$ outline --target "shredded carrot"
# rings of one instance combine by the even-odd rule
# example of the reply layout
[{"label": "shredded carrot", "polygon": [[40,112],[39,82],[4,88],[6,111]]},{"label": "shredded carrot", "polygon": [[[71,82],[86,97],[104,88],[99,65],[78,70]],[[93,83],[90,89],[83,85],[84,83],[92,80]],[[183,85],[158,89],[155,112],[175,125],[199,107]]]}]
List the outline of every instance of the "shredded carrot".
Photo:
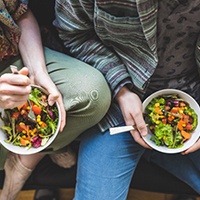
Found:
[{"label": "shredded carrot", "polygon": [[20,113],[18,112],[14,112],[12,115],[13,118],[17,119],[19,117]]},{"label": "shredded carrot", "polygon": [[186,123],[182,120],[180,120],[179,122],[178,120],[177,126],[180,131],[184,129],[183,128],[185,124]]},{"label": "shredded carrot", "polygon": [[17,109],[20,111],[24,104],[20,106],[17,106]]},{"label": "shredded carrot", "polygon": [[44,122],[43,122],[39,125],[43,128],[47,126],[48,125]]},{"label": "shredded carrot", "polygon": [[179,111],[179,107],[173,107],[170,112],[173,113],[177,113]]},{"label": "shredded carrot", "polygon": [[27,140],[22,138],[21,136],[20,138],[20,142],[22,146],[26,146],[31,142]]},{"label": "shredded carrot", "polygon": [[19,111],[23,108],[24,109],[26,109],[28,105],[28,102],[25,102],[25,103],[19,106],[17,106],[17,107]]},{"label": "shredded carrot", "polygon": [[161,111],[160,107],[155,107],[155,112],[159,114]]},{"label": "shredded carrot", "polygon": [[191,134],[183,130],[181,130],[181,134],[184,138],[186,140],[190,138],[191,136]]}]

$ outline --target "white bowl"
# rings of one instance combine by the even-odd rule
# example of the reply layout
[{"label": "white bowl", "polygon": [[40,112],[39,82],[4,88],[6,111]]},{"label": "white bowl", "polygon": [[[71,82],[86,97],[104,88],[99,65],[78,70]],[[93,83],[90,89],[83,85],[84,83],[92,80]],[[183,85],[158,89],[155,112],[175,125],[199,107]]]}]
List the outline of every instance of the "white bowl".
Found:
[{"label": "white bowl", "polygon": [[200,108],[198,104],[196,101],[194,101],[196,100],[186,93],[182,91],[174,89],[162,89],[164,90],[160,90],[152,94],[147,98],[144,100],[143,105],[143,112],[144,112],[146,107],[151,101],[154,98],[164,94],[176,94],[189,103],[189,105],[195,112],[198,116],[198,123],[196,128],[192,133],[191,138],[185,142],[183,146],[179,148],[169,148],[166,146],[158,146],[152,141],[150,139],[152,135],[152,133],[149,133],[147,136],[143,137],[143,138],[148,145],[154,149],[160,152],[165,153],[171,154],[183,152],[184,151],[190,147],[199,139],[200,135]]},{"label": "white bowl", "polygon": [[[46,143],[45,145],[35,148],[36,147],[32,147],[28,149],[27,147],[22,147],[14,145],[10,143],[5,142],[6,138],[6,135],[2,129],[0,128],[0,142],[5,148],[14,153],[19,154],[25,155],[34,154],[39,152],[43,150],[49,146],[54,140],[59,132],[59,131],[61,120],[60,118],[59,116],[58,122],[57,128],[55,132],[49,139]],[[48,94],[46,90],[45,90],[39,86],[33,85],[33,87],[37,87],[38,88],[43,92],[46,94]],[[57,102],[56,101],[56,105],[58,110],[58,117],[59,115],[60,116],[60,108]],[[5,124],[4,123],[1,119],[0,121],[0,127],[1,127]],[[4,115],[4,109],[0,108],[0,112]]]}]

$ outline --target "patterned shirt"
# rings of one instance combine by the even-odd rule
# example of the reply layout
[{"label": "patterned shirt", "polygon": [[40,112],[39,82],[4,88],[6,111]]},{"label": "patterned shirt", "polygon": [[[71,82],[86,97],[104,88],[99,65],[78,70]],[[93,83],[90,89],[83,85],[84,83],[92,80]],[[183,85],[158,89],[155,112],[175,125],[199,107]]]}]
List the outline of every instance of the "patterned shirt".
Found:
[{"label": "patterned shirt", "polygon": [[[164,42],[172,42],[164,39],[169,37],[167,34],[176,35],[177,28],[171,32],[167,31],[165,36],[165,22],[167,22],[169,27],[173,24],[179,24],[179,20],[184,20],[185,13],[189,12],[193,17],[188,14],[187,17],[190,21],[187,23],[195,24],[193,27],[198,34],[195,35],[196,38],[200,32],[199,27],[200,19],[196,16],[200,16],[200,4],[199,0],[176,0],[170,1],[162,0],[161,2],[157,0],[97,0],[90,1],[84,0],[56,0],[56,19],[53,24],[58,28],[60,38],[64,41],[65,46],[69,49],[71,54],[77,58],[91,65],[101,71],[105,77],[111,89],[114,98],[116,93],[122,86],[126,85],[132,90],[138,94],[143,98],[145,94],[149,94],[154,86],[154,81],[162,70],[163,63],[168,57],[166,49],[165,50],[166,54],[162,54],[161,48]],[[110,126],[116,126],[124,121],[119,108],[114,99],[110,110],[99,125],[102,131],[106,130]],[[177,73],[170,77],[169,74],[162,73],[160,80],[164,77],[175,78],[179,76],[180,70],[176,70]],[[192,69],[196,68],[193,63],[189,62],[187,64],[183,64],[183,68],[188,67]],[[165,66],[168,71],[178,68],[177,64],[172,66]],[[191,34],[190,26],[185,30],[187,35],[182,42]],[[197,38],[193,39],[187,44],[194,44]],[[175,61],[181,61],[185,62],[183,58],[179,57]],[[170,14],[173,20],[170,22],[167,14]],[[161,15],[168,9],[166,15]],[[187,6],[180,6],[186,2]],[[177,84],[171,87],[176,88]],[[179,11],[175,8],[179,6]],[[174,51],[174,56],[178,53]],[[171,5],[174,1],[176,4]],[[172,43],[172,47],[176,44]],[[190,49],[195,48],[190,46]],[[189,63],[193,66],[188,65]]]},{"label": "patterned shirt", "polygon": [[158,50],[157,50],[159,62],[153,75],[150,80],[150,83],[148,87],[148,92],[146,96],[155,91],[159,89],[168,88],[174,88],[183,90],[188,93],[192,95],[200,103],[199,86],[200,78],[197,69],[194,50],[195,50],[195,45],[200,32],[200,22],[199,18],[200,14],[200,4],[198,1],[182,0],[177,1],[171,0],[166,1],[164,0],[159,0],[158,9],[158,19],[157,44]]},{"label": "patterned shirt", "polygon": [[11,58],[9,57],[18,55],[18,45],[20,37],[20,30],[16,22],[20,17],[23,14],[27,11],[27,8],[28,0],[11,0],[13,1],[7,0],[0,0],[0,62],[1,60]]}]

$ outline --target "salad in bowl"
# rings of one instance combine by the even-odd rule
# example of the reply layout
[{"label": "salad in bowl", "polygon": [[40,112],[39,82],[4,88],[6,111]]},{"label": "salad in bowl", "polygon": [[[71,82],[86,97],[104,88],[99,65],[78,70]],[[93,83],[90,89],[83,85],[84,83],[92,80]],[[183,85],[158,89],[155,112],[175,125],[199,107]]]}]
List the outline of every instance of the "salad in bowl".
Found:
[{"label": "salad in bowl", "polygon": [[200,135],[200,122],[199,124],[200,116],[200,110],[199,106],[195,100],[189,95],[179,90],[171,89],[165,89],[154,93],[147,98],[143,103],[143,109],[145,120],[148,125],[149,133],[146,137],[143,137],[146,143],[155,149],[161,152],[168,153],[176,153],[181,152],[187,149],[195,143],[198,139]]},{"label": "salad in bowl", "polygon": [[[2,145],[10,151],[20,154],[31,154],[36,153],[41,151],[51,144],[56,137],[59,131],[60,123],[60,109],[57,102],[52,106],[48,105],[48,93],[42,88],[33,84],[31,93],[29,95],[29,103],[28,101],[22,105],[11,109],[7,109],[1,110],[0,115],[1,120],[0,123],[1,128],[0,131],[0,141]],[[28,114],[30,111],[30,105],[32,108],[32,110],[35,116],[35,121],[29,118]]]}]

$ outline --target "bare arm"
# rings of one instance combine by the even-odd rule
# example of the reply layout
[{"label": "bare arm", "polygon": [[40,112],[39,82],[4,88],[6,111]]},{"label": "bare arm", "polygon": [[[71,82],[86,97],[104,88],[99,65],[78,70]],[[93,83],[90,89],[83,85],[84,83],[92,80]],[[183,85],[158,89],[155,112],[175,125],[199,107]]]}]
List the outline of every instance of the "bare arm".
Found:
[{"label": "bare arm", "polygon": [[40,77],[40,73],[45,74],[47,80],[49,78],[46,68],[42,43],[40,34],[40,30],[36,20],[33,15],[31,11],[30,10],[26,13],[19,19],[18,24],[21,30],[21,36],[19,44],[19,49],[25,66],[28,67],[29,71],[30,74],[29,74],[33,81],[35,82],[38,76]]},{"label": "bare arm", "polygon": [[62,118],[61,130],[63,128],[65,124],[66,114],[62,100],[62,97],[57,88],[53,82],[48,74],[46,67],[45,60],[40,32],[40,30],[37,22],[34,16],[30,10],[28,10],[28,12],[23,15],[18,21],[18,24],[21,30],[21,36],[19,44],[19,48],[24,65],[29,69],[29,75],[33,83],[37,84],[41,86],[46,89],[49,93],[49,104],[51,104],[52,105],[57,100],[61,108]]}]

